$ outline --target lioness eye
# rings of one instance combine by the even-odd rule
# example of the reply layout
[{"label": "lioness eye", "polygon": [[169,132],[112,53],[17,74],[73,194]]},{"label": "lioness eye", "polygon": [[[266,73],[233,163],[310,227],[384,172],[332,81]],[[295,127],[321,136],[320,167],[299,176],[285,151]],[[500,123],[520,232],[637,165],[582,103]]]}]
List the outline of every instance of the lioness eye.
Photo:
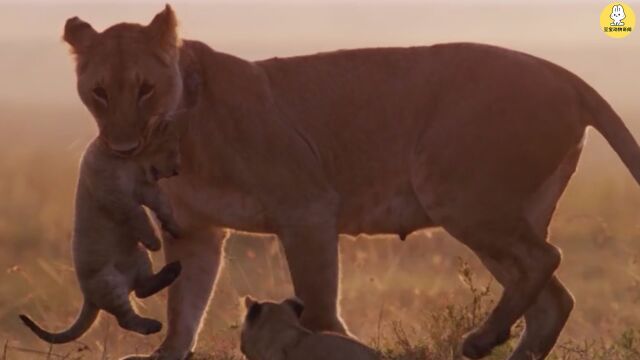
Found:
[{"label": "lioness eye", "polygon": [[107,105],[108,101],[108,95],[106,91],[103,87],[99,86],[96,86],[92,91],[93,96],[104,105]]},{"label": "lioness eye", "polygon": [[140,102],[147,99],[153,92],[154,88],[154,86],[148,83],[144,82],[140,85],[140,87],[138,93],[138,101]]}]

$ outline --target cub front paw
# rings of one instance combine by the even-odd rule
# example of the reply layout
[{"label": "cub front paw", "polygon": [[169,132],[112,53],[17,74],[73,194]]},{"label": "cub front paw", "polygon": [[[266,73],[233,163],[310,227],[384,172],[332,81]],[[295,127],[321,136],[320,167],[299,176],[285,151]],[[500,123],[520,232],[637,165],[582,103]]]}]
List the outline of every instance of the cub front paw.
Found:
[{"label": "cub front paw", "polygon": [[161,243],[160,239],[159,239],[154,236],[155,237],[149,237],[141,240],[141,242],[144,246],[146,248],[151,251],[157,251],[161,249]]}]

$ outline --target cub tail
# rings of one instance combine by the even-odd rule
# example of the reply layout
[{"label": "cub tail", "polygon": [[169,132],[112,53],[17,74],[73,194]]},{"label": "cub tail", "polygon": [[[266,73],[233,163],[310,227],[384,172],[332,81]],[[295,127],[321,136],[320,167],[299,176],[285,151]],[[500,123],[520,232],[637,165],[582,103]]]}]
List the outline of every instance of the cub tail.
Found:
[{"label": "cub tail", "polygon": [[22,322],[41,339],[52,344],[61,344],[71,342],[76,340],[89,330],[95,321],[99,313],[99,309],[85,301],[81,311],[74,323],[69,329],[58,333],[52,333],[43,329],[30,318],[27,315],[21,314],[19,316]]}]

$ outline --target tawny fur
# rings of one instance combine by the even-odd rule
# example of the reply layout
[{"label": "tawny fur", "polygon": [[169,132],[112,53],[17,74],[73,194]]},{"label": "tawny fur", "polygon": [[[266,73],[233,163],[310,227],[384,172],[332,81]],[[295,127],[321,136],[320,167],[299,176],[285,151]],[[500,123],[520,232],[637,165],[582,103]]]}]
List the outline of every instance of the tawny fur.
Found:
[{"label": "tawny fur", "polygon": [[124,158],[114,155],[98,138],[92,141],[83,155],[80,166],[80,175],[76,190],[75,223],[73,237],[73,255],[77,277],[84,297],[83,309],[75,322],[68,330],[58,333],[47,332],[25,315],[20,316],[24,323],[42,339],[51,343],[66,343],[77,339],[89,329],[97,317],[99,310],[104,310],[114,315],[122,328],[144,334],[156,333],[161,330],[161,322],[141,317],[134,311],[128,296],[133,290],[137,296],[142,298],[150,296],[170,285],[177,277],[182,269],[179,262],[168,264],[158,274],[153,274],[152,265],[147,250],[140,246],[139,241],[149,250],[158,251],[162,245],[142,204],[153,210],[166,231],[174,237],[179,237],[179,228],[172,216],[169,201],[157,185],[157,180],[175,175],[179,167],[178,143],[172,122],[166,121],[158,125],[153,144],[149,144],[143,152],[132,158]]},{"label": "tawny fur", "polygon": [[[169,290],[168,335],[154,356],[160,359],[183,359],[192,349],[218,273],[224,228],[279,235],[290,267],[295,293],[307,306],[300,322],[311,330],[330,330],[346,333],[337,304],[339,289],[338,234],[381,233],[403,234],[439,225],[475,251],[504,288],[504,294],[485,323],[466,337],[462,349],[468,358],[481,358],[506,339],[514,322],[524,315],[527,329],[510,360],[543,359],[553,347],[573,307],[573,297],[554,274],[562,258],[559,250],[547,242],[547,228],[557,202],[575,170],[588,125],[602,133],[636,179],[640,179],[640,149],[620,118],[597,92],[565,69],[530,55],[493,46],[463,43],[406,48],[384,48],[349,50],[252,62],[215,51],[198,41],[177,41],[175,13],[168,6],[147,26],[119,23],[99,33],[78,18],[70,19],[64,35],[76,52],[79,95],[98,121],[101,135],[112,149],[124,154],[144,145],[145,131],[153,113],[175,113],[186,129],[179,148],[183,156],[182,174],[163,185],[171,198],[177,219],[187,234],[183,242],[165,246],[166,259],[183,261],[184,273]],[[141,78],[154,84],[156,90],[142,113],[133,99],[141,87]],[[113,100],[115,111],[104,112],[91,93],[99,85]]]},{"label": "tawny fur", "polygon": [[380,358],[374,350],[355,340],[338,333],[324,332],[312,332],[301,325],[299,317],[304,308],[303,304],[296,299],[288,299],[280,303],[268,302],[258,302],[247,296],[245,302],[246,313],[241,334],[241,350],[248,360],[376,360]]}]

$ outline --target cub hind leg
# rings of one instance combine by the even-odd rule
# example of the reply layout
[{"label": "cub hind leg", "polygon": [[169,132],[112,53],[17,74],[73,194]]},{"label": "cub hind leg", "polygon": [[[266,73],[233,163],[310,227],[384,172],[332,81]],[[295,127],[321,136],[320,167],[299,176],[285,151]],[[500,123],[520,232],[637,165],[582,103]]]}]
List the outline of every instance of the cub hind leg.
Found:
[{"label": "cub hind leg", "polygon": [[180,261],[175,261],[165,265],[158,273],[153,274],[150,268],[138,277],[135,287],[135,295],[139,298],[147,298],[157,293],[172,284],[177,279],[181,272],[182,268]]},{"label": "cub hind leg", "polygon": [[157,320],[140,316],[136,313],[127,296],[127,300],[113,306],[111,309],[105,309],[116,317],[119,325],[123,328],[143,335],[153,334],[162,330],[162,323]]},{"label": "cub hind leg", "polygon": [[102,309],[116,317],[118,323],[122,328],[145,335],[156,333],[162,329],[162,324],[156,320],[142,317],[136,313],[129,299],[130,287],[130,281],[127,276],[121,273],[112,266],[99,273],[86,287],[87,291],[92,294],[91,298],[92,302]]}]

